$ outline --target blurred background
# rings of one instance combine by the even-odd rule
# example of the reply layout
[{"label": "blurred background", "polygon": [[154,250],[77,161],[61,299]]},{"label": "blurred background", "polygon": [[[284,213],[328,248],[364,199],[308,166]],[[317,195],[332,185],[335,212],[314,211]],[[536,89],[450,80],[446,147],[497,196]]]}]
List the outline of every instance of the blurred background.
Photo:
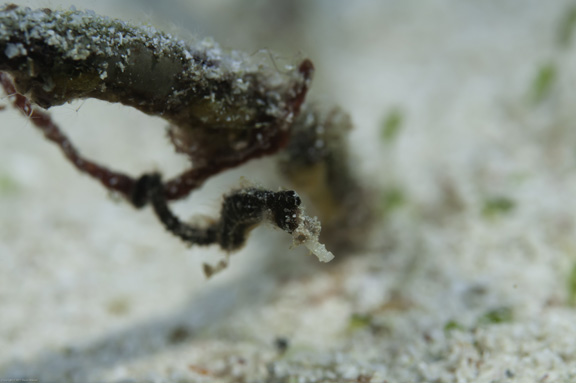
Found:
[{"label": "blurred background", "polygon": [[[137,211],[108,195],[96,182],[78,174],[32,125],[0,100],[0,184],[0,374],[0,378],[37,378],[41,381],[96,382],[216,382],[389,382],[574,381],[576,372],[576,312],[576,203],[576,69],[576,4],[572,1],[501,0],[357,1],[324,0],[102,1],[14,1],[22,6],[85,9],[138,24],[147,24],[180,36],[211,36],[224,47],[289,60],[309,57],[317,68],[309,99],[343,107],[354,122],[350,145],[357,174],[379,193],[374,234],[362,250],[333,265],[320,265],[302,249],[290,249],[290,238],[266,226],[255,230],[244,249],[232,256],[230,268],[206,281],[201,264],[216,263],[225,256],[216,248],[188,248],[163,230],[150,211]],[[174,154],[165,134],[165,122],[118,105],[86,100],[52,109],[54,118],[87,156],[134,175],[157,169],[170,177],[188,166],[185,159]],[[216,214],[221,196],[246,180],[273,189],[286,186],[272,159],[261,159],[212,179],[197,193],[174,205],[181,217]]]}]

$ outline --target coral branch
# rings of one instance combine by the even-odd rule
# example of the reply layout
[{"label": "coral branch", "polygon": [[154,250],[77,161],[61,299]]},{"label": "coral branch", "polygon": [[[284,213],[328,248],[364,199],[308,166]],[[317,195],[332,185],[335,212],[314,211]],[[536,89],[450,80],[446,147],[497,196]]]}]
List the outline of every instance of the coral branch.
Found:
[{"label": "coral branch", "polygon": [[[24,94],[33,102],[45,108],[81,98],[95,98],[130,106],[150,115],[160,116],[172,124],[170,132],[177,149],[190,157],[196,167],[215,167],[204,171],[208,176],[251,159],[275,152],[288,143],[290,123],[298,113],[307,91],[313,71],[313,64],[308,59],[286,73],[281,73],[270,65],[237,51],[225,51],[209,39],[185,42],[149,27],[138,27],[87,12],[74,11],[32,10],[9,4],[0,10],[0,70],[12,74],[19,93]],[[185,190],[176,195],[187,194]]]},{"label": "coral branch", "polygon": [[[150,28],[135,27],[89,13],[73,11],[32,10],[9,4],[0,10],[0,72],[0,83],[12,100],[14,107],[30,118],[33,124],[43,132],[46,138],[56,143],[77,169],[97,179],[108,189],[119,193],[138,208],[151,204],[157,216],[166,229],[189,244],[202,245],[218,244],[225,251],[235,251],[243,245],[250,230],[262,222],[268,221],[294,236],[294,243],[306,245],[325,263],[334,257],[318,241],[320,227],[318,221],[304,215],[299,196],[293,191],[274,192],[253,188],[238,190],[224,197],[220,218],[204,228],[184,223],[169,208],[168,201],[184,197],[212,176],[254,158],[274,153],[288,144],[291,126],[304,101],[314,68],[308,59],[286,74],[282,74],[237,52],[223,52],[213,41],[201,40],[188,44]],[[171,123],[169,135],[178,152],[184,153],[193,161],[194,167],[164,184],[159,174],[148,174],[137,179],[109,169],[83,157],[47,114],[33,104],[46,108],[79,98],[95,98],[134,107],[147,114],[160,116]]]}]

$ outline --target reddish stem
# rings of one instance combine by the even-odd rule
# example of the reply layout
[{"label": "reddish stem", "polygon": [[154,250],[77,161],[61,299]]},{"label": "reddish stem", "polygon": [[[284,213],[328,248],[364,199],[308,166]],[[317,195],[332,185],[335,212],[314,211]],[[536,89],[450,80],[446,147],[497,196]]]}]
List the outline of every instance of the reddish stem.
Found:
[{"label": "reddish stem", "polygon": [[57,144],[68,159],[77,169],[97,179],[108,189],[119,193],[129,200],[135,183],[133,178],[125,174],[113,171],[105,167],[87,159],[79,153],[68,138],[52,120],[48,114],[32,106],[31,102],[24,96],[17,92],[13,83],[7,74],[0,72],[0,82],[8,96],[12,98],[12,104],[38,128],[42,131],[46,138]]}]

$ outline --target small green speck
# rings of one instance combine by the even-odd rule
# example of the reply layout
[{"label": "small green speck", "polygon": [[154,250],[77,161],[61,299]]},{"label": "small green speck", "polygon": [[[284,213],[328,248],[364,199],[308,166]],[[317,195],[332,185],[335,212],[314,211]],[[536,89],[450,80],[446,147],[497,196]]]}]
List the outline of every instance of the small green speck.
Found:
[{"label": "small green speck", "polygon": [[174,344],[182,343],[186,341],[187,339],[191,337],[191,333],[189,329],[185,326],[180,325],[175,327],[167,334],[167,339],[169,343]]},{"label": "small green speck", "polygon": [[130,310],[130,305],[129,300],[123,297],[118,297],[108,302],[107,307],[107,311],[111,314],[117,316],[122,316],[128,314]]},{"label": "small green speck", "polygon": [[381,202],[382,200],[382,210],[385,215],[403,206],[406,202],[406,198],[404,192],[400,188],[396,187],[392,187],[387,189],[383,191]]},{"label": "small green speck", "polygon": [[402,112],[398,109],[392,109],[388,114],[384,120],[382,124],[381,133],[382,131],[382,137],[385,142],[390,143],[396,138],[402,127],[404,118]]},{"label": "small green speck", "polygon": [[532,101],[536,104],[540,103],[550,96],[553,87],[557,79],[557,70],[555,64],[551,63],[547,63],[541,67],[533,80],[531,93],[532,93],[531,97]]},{"label": "small green speck", "polygon": [[484,203],[482,211],[483,217],[490,218],[511,212],[516,206],[515,202],[511,199],[507,197],[501,196],[488,198]]},{"label": "small green speck", "polygon": [[11,177],[9,176],[4,174],[0,174],[0,195],[4,195],[2,196],[14,194],[19,191],[19,186],[15,180]]},{"label": "small green speck", "polygon": [[355,313],[350,316],[349,323],[349,328],[352,330],[362,329],[370,327],[372,324],[372,316],[368,314],[363,314]]},{"label": "small green speck", "polygon": [[449,332],[455,330],[464,330],[464,327],[458,322],[454,320],[450,320],[445,324],[444,329],[445,332]]},{"label": "small green speck", "polygon": [[502,323],[511,322],[513,318],[513,312],[511,308],[507,307],[501,307],[496,309],[488,311],[478,319],[478,324],[481,325],[498,324]]},{"label": "small green speck", "polygon": [[576,305],[576,264],[574,264],[568,278],[568,294],[569,304],[574,305]]},{"label": "small green speck", "polygon": [[570,45],[572,38],[573,32],[576,26],[576,5],[572,5],[565,13],[560,23],[558,31],[558,42],[561,47],[566,47]]}]

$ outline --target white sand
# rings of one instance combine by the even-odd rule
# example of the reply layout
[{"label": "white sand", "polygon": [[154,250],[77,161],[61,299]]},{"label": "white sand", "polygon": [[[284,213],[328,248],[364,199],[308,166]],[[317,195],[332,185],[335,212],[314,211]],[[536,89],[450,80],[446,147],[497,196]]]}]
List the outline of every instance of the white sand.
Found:
[{"label": "white sand", "polygon": [[[290,237],[266,227],[254,231],[245,250],[233,255],[229,267],[208,281],[202,275],[202,262],[216,263],[225,256],[216,249],[188,249],[161,228],[149,210],[140,212],[110,199],[98,184],[77,173],[27,121],[12,111],[1,111],[0,116],[0,378],[36,378],[43,382],[521,382],[576,382],[576,310],[569,302],[568,278],[576,259],[576,45],[559,46],[555,35],[570,1],[462,1],[344,2],[314,2],[299,28],[291,29],[257,13],[242,13],[225,1],[180,6],[178,15],[188,13],[192,31],[210,33],[222,43],[251,51],[264,47],[291,53],[300,48],[315,61],[317,70],[312,97],[340,103],[351,113],[356,126],[352,139],[361,172],[380,188],[400,188],[405,201],[378,224],[376,239],[363,252],[323,265],[300,249],[290,249]],[[88,102],[53,109],[56,117],[86,154],[135,174],[155,168],[174,175],[186,163],[171,153],[161,122],[117,106]],[[274,161],[260,160],[209,182],[203,190],[176,206],[182,216],[216,213],[220,196],[239,183],[240,176],[273,189],[284,184],[274,174]],[[541,103],[529,100],[538,69],[552,62],[558,77]],[[380,137],[380,123],[392,108],[403,110],[405,123],[395,141],[386,143]],[[486,204],[499,196],[514,202],[510,211],[486,213]],[[146,13],[123,6],[117,14],[132,20],[147,19]],[[109,2],[88,5],[98,12],[115,15]],[[273,343],[278,336],[289,340],[286,352],[281,354]],[[53,2],[18,2],[53,7]]]}]

